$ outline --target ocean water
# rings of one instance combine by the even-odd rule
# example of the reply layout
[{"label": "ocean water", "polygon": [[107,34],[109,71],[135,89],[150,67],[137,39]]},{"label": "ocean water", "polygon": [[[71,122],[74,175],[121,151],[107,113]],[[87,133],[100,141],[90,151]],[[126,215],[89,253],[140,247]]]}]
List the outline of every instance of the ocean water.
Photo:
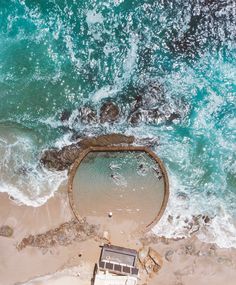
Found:
[{"label": "ocean water", "polygon": [[[52,196],[61,183],[65,183],[67,173],[49,171],[39,165],[40,152],[49,147],[59,147],[72,142],[74,134],[96,135],[102,133],[121,132],[139,137],[159,138],[161,144],[154,150],[165,163],[169,175],[171,195],[166,212],[161,221],[154,230],[157,234],[169,237],[182,237],[190,234],[186,227],[186,220],[191,220],[192,216],[206,215],[213,218],[209,226],[202,225],[197,234],[204,241],[215,242],[222,247],[236,247],[236,75],[236,4],[234,0],[165,0],[155,1],[129,0],[89,1],[75,0],[0,0],[0,7],[0,192],[8,192],[17,202],[38,207]],[[136,127],[131,126],[126,119],[138,90],[147,90],[143,93],[147,109],[164,108],[150,86],[158,86],[165,98],[165,112],[180,112],[183,118],[169,123],[162,120],[153,121],[147,117]],[[89,105],[98,110],[105,99],[111,99],[118,104],[124,114],[117,123],[87,125],[74,119],[78,113],[78,108]],[[67,123],[60,121],[61,113],[65,110],[71,111],[72,115]]]}]

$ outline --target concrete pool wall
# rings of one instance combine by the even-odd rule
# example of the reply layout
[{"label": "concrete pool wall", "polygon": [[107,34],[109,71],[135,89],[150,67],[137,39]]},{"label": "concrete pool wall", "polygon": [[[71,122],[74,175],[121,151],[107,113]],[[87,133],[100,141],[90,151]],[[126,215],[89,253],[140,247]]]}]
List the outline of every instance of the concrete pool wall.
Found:
[{"label": "concrete pool wall", "polygon": [[[163,197],[159,208],[156,212],[154,217],[153,217],[143,226],[143,230],[147,231],[151,229],[160,219],[164,212],[168,201],[169,195],[169,187],[168,176],[165,168],[162,162],[156,154],[152,151],[146,147],[132,146],[107,146],[103,147],[91,147],[81,152],[81,153],[74,163],[70,169],[69,174],[68,189],[68,193],[71,207],[75,215],[78,220],[82,221],[85,215],[81,215],[81,212],[78,206],[77,200],[77,194],[73,188],[74,180],[77,179],[76,176],[80,170],[80,167],[86,160],[91,153],[116,153],[118,154],[123,152],[130,153],[136,152],[137,153],[142,153],[146,155],[151,158],[156,165],[160,171],[163,179]],[[150,199],[150,205],[154,202]],[[93,173],[91,173],[92,178]]]}]

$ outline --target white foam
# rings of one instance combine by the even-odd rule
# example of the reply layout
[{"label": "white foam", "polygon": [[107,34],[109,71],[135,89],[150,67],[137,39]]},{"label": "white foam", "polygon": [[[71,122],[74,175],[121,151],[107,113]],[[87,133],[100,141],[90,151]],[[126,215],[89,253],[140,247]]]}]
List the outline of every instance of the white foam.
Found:
[{"label": "white foam", "polygon": [[[67,177],[65,172],[57,173],[53,173],[45,170],[41,173],[38,172],[36,177],[32,176],[27,179],[26,184],[18,180],[15,186],[9,182],[5,182],[1,181],[0,184],[0,193],[8,193],[12,197],[17,204],[21,204],[29,206],[38,207],[46,203],[48,199],[54,196],[54,194],[58,189],[60,185],[64,182]],[[25,190],[24,185],[29,189]]]},{"label": "white foam", "polygon": [[[175,176],[170,172],[170,197],[166,211],[159,223],[152,230],[157,236],[164,236],[168,238],[176,238],[174,239],[190,237],[194,233],[201,241],[209,243],[214,243],[223,248],[236,247],[236,224],[231,215],[227,210],[227,203],[218,198],[213,197],[208,201],[206,200],[205,195],[196,191],[189,195],[185,188]],[[195,217],[204,215],[213,219],[207,225],[201,217],[195,225],[192,218]],[[189,227],[189,223],[193,222],[193,226]],[[181,190],[184,192],[178,194]]]},{"label": "white foam", "polygon": [[82,65],[80,58],[76,56],[76,51],[75,53],[76,47],[74,45],[72,36],[70,34],[66,34],[64,37],[64,41],[66,44],[66,48],[67,46],[68,53],[72,62],[74,63],[75,67],[79,70]]},{"label": "white foam", "polygon": [[0,192],[6,192],[11,196],[19,203],[25,204],[31,206],[39,206],[45,203],[48,199],[54,195],[54,193],[66,178],[66,172],[52,172],[39,165],[37,153],[37,137],[31,131],[15,127],[5,126],[0,126],[0,153],[2,158],[0,165]]},{"label": "white foam", "polygon": [[88,25],[99,23],[102,24],[104,20],[104,19],[101,13],[98,13],[94,10],[88,10],[87,14],[86,15],[86,21]]},{"label": "white foam", "polygon": [[137,61],[138,53],[138,44],[139,40],[137,35],[133,33],[131,33],[129,44],[130,48],[127,51],[126,57],[123,60],[121,67],[121,72],[119,72],[123,75],[121,77],[117,76],[114,80],[114,84],[112,85],[107,85],[102,87],[94,93],[91,95],[92,99],[94,102],[98,102],[105,98],[109,97],[113,97],[120,91],[124,88],[129,81],[135,70]]},{"label": "white foam", "polygon": [[119,90],[120,92],[120,88],[117,86],[105,86],[103,87],[98,90],[93,94],[92,98],[94,102],[98,102],[105,98],[110,97],[114,97],[114,95],[116,95]]},{"label": "white foam", "polygon": [[42,276],[34,278],[33,279],[26,282],[20,283],[17,284],[26,285],[40,285],[38,284],[45,285],[57,285],[68,284],[75,285],[80,283],[82,278],[83,283],[87,281],[90,277],[90,273],[91,269],[89,265],[84,263],[78,267],[72,267],[64,269],[65,270],[58,271],[52,274],[49,274]]}]

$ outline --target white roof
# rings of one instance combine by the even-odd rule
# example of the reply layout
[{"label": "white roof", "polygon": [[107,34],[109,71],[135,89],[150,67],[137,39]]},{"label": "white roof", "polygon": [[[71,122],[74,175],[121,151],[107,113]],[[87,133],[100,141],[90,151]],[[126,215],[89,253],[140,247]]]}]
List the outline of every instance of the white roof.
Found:
[{"label": "white roof", "polygon": [[108,273],[104,274],[105,273],[97,273],[95,277],[95,280],[94,285],[136,285],[137,283],[137,278],[133,276],[124,276],[112,275]]}]

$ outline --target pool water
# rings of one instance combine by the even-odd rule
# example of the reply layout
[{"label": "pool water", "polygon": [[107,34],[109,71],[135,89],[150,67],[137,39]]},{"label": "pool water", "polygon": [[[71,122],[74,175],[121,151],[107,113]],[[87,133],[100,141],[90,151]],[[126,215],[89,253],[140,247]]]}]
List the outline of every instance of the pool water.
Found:
[{"label": "pool water", "polygon": [[150,157],[147,153],[139,151],[122,151],[118,152],[91,152],[83,159],[76,172],[73,183],[73,195],[75,206],[82,217],[107,217],[111,211],[113,219],[117,221],[131,220],[143,227],[151,223],[157,216],[161,209],[164,200],[165,190],[164,179],[160,168],[156,161]]}]

